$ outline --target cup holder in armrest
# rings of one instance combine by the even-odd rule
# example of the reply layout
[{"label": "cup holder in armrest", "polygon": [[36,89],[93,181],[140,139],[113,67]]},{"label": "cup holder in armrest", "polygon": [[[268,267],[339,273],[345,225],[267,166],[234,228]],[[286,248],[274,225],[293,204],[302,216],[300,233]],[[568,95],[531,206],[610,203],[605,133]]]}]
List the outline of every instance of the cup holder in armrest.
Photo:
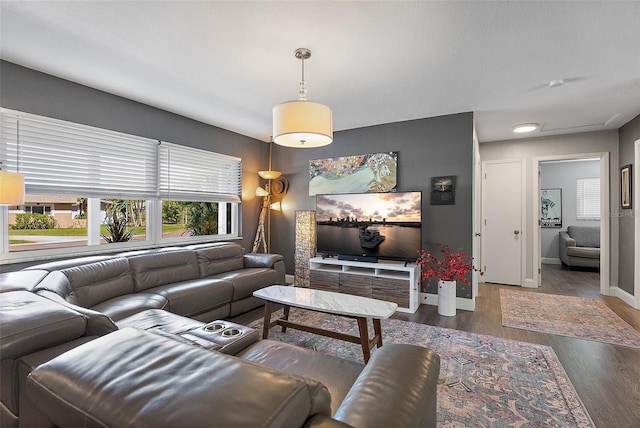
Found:
[{"label": "cup holder in armrest", "polygon": [[215,332],[223,329],[226,327],[225,324],[218,322],[214,322],[204,326],[204,330],[208,332]]},{"label": "cup holder in armrest", "polygon": [[217,344],[221,346],[217,351],[228,354],[234,355],[247,346],[258,341],[259,337],[257,330],[225,320],[216,320],[188,331],[188,333],[206,340]]},{"label": "cup holder in armrest", "polygon": [[241,330],[237,328],[228,328],[222,332],[222,336],[227,337],[233,337],[238,336],[242,334],[242,330]]}]

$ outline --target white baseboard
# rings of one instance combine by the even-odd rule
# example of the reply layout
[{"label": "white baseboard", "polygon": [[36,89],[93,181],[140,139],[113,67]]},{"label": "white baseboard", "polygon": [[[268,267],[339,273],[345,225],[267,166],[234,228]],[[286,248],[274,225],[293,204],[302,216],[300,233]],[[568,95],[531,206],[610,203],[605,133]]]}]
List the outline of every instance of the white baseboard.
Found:
[{"label": "white baseboard", "polygon": [[537,288],[537,284],[535,284],[532,278],[525,278],[523,283],[522,286],[522,287],[529,288]]},{"label": "white baseboard", "polygon": [[294,275],[286,274],[285,275],[285,283],[288,284],[293,284],[294,282]]},{"label": "white baseboard", "polygon": [[636,309],[640,309],[640,304],[635,297],[624,290],[620,288],[615,286],[611,286],[609,290],[609,295],[620,299],[627,304]]},{"label": "white baseboard", "polygon": [[[456,309],[460,309],[470,311],[475,311],[475,300],[460,297],[456,297]],[[436,306],[438,305],[438,295],[430,293],[424,293],[420,292],[420,304],[426,304]]]},{"label": "white baseboard", "polygon": [[560,265],[562,264],[561,260],[558,258],[548,258],[542,257],[541,259],[541,263],[543,264]]}]

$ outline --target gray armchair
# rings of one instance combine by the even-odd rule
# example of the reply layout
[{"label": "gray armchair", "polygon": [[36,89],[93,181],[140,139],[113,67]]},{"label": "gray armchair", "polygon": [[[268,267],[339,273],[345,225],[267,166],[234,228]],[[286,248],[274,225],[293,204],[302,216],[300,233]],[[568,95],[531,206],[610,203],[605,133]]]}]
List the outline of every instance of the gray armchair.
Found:
[{"label": "gray armchair", "polygon": [[576,226],[569,226],[566,231],[559,231],[559,252],[562,263],[570,267],[591,267],[600,268],[600,227]]}]

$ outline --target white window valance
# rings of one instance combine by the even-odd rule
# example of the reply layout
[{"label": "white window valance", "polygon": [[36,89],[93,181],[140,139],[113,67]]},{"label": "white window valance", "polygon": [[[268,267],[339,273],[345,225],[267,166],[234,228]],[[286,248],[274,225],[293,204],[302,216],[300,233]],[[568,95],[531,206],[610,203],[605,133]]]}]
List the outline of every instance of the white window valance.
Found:
[{"label": "white window valance", "polygon": [[79,197],[95,197],[125,199],[166,199],[194,201],[240,202],[241,188],[241,160],[234,157],[103,129],[10,110],[2,109],[0,113],[0,128],[1,136],[0,159],[3,169],[24,174],[27,195],[69,195]]},{"label": "white window valance", "polygon": [[160,186],[160,199],[167,200],[198,201],[241,202],[241,178],[242,166],[239,158],[164,142],[159,144]]}]

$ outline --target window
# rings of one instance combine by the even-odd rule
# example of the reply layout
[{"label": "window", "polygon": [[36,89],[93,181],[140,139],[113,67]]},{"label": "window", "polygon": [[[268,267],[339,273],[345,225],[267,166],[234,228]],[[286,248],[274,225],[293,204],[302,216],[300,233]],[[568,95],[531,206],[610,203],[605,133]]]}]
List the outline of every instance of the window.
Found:
[{"label": "window", "polygon": [[600,178],[581,178],[577,180],[577,211],[576,216],[577,220],[599,220],[601,211],[600,206]]},{"label": "window", "polygon": [[[0,207],[0,255],[28,251],[33,256],[72,254],[62,248],[74,247],[73,254],[92,251],[98,246],[106,248],[155,246],[167,242],[211,240],[213,235],[227,239],[237,237],[239,232],[241,193],[241,162],[239,158],[131,135],[0,108],[0,159],[3,169],[23,173],[25,177],[26,200],[24,206]],[[21,258],[16,254],[9,260],[16,261]]]},{"label": "window", "polygon": [[146,200],[100,199],[100,244],[110,244],[134,241],[147,241],[146,226]]},{"label": "window", "polygon": [[237,215],[241,192],[241,162],[238,158],[163,142],[159,146],[160,184],[159,195],[162,200],[162,239],[175,241],[187,237],[218,235],[237,235],[237,227],[228,224],[228,220],[234,218],[232,212]]},{"label": "window", "polygon": [[25,205],[8,207],[8,252],[25,252],[87,246],[88,239],[86,221],[77,218],[78,202],[79,198],[70,196],[29,195],[25,196]]}]

